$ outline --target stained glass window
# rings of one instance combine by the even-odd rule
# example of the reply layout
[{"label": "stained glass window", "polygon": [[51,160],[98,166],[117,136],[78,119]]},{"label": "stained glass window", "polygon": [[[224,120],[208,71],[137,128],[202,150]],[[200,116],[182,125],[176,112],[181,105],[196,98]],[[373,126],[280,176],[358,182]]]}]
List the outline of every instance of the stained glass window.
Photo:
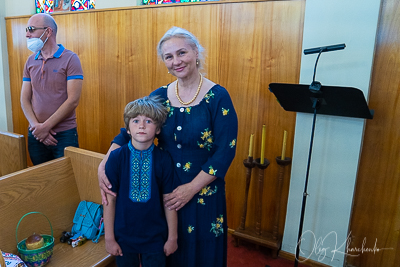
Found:
[{"label": "stained glass window", "polygon": [[89,9],[95,9],[95,0],[90,0],[89,3]]},{"label": "stained glass window", "polygon": [[54,10],[54,1],[52,0],[35,0],[36,12],[37,13],[52,13]]},{"label": "stained glass window", "polygon": [[70,11],[71,4],[71,0],[54,0],[54,12],[61,11]]},{"label": "stained glass window", "polygon": [[88,10],[89,8],[89,0],[72,0],[71,9],[71,11]]},{"label": "stained glass window", "polygon": [[71,7],[71,11],[78,11],[82,10],[95,9],[95,0],[72,0]]},{"label": "stained glass window", "polygon": [[57,11],[77,11],[82,10],[95,9],[95,0],[35,0],[36,12],[37,13],[51,13]]},{"label": "stained glass window", "polygon": [[151,5],[164,4],[181,3],[196,2],[200,2],[213,1],[215,0],[142,0],[142,3],[145,5]]}]

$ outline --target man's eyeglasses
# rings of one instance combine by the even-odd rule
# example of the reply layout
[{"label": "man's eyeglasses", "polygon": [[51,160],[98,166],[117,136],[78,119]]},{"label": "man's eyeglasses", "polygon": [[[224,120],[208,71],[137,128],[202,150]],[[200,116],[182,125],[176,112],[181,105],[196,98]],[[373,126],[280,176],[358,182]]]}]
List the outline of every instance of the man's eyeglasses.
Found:
[{"label": "man's eyeglasses", "polygon": [[41,28],[32,26],[28,26],[26,29],[26,32],[30,31],[28,32],[33,33],[35,30],[40,29],[46,29],[49,27],[45,27]]}]

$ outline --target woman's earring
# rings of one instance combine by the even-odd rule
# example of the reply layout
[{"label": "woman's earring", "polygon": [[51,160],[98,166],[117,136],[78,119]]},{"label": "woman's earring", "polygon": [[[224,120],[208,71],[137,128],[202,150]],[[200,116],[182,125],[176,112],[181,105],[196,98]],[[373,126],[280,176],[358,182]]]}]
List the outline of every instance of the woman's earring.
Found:
[{"label": "woman's earring", "polygon": [[196,59],[196,65],[199,65],[199,59]]},{"label": "woman's earring", "polygon": [[169,70],[168,73],[169,74],[170,74]]}]

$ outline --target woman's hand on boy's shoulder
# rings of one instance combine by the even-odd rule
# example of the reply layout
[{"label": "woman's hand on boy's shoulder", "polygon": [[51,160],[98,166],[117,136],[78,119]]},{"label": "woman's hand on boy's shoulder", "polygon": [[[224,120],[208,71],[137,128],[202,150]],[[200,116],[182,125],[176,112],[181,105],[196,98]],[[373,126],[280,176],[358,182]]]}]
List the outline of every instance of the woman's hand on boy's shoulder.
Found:
[{"label": "woman's hand on boy's shoulder", "polygon": [[173,240],[168,239],[164,246],[164,252],[166,256],[168,256],[174,253],[177,249],[178,248],[177,239],[173,239]]}]

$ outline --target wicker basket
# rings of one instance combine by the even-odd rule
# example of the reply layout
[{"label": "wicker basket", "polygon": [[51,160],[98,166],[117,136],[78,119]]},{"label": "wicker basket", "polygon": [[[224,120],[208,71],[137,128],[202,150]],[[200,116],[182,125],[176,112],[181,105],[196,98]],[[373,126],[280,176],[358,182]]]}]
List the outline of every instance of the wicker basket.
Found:
[{"label": "wicker basket", "polygon": [[[18,223],[16,231],[17,248],[21,258],[26,264],[27,266],[32,267],[38,267],[43,266],[48,263],[53,253],[54,242],[53,231],[52,226],[49,220],[43,213],[37,212],[31,212],[26,214],[22,217]],[[26,239],[22,240],[23,241],[18,242],[18,228],[23,218],[31,214],[40,214],[44,216],[48,221],[50,225],[51,231],[51,235],[42,235],[44,241],[44,246],[38,249],[28,250],[26,247]]]}]

